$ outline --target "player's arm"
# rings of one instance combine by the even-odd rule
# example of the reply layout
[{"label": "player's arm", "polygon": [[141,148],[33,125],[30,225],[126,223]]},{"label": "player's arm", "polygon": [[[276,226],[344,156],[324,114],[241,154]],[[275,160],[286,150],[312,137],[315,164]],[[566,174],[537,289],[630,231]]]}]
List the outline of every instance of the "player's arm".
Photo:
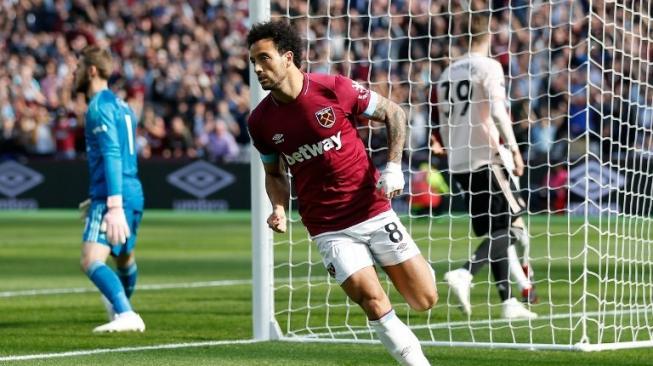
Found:
[{"label": "player's arm", "polygon": [[376,93],[372,93],[370,104],[373,108],[369,106],[364,114],[371,120],[382,122],[386,125],[388,144],[388,161],[400,165],[406,137],[407,119],[405,112],[398,104]]},{"label": "player's arm", "polygon": [[522,157],[518,147],[512,127],[512,122],[507,110],[506,103],[506,96],[503,72],[499,66],[497,69],[492,71],[493,73],[488,79],[486,84],[488,89],[489,100],[491,117],[498,127],[501,136],[510,151],[512,155],[514,166],[513,173],[517,176],[523,175],[524,165]]},{"label": "player's arm", "polygon": [[431,93],[431,122],[432,128],[429,145],[431,151],[434,155],[439,156],[446,156],[446,151],[443,145],[440,133],[440,118],[438,104],[437,92],[437,88],[434,86]]},{"label": "player's arm", "polygon": [[446,154],[445,148],[436,135],[437,134],[431,134],[430,141],[430,149],[433,154],[437,156],[445,156]]},{"label": "player's arm", "polygon": [[282,165],[279,154],[277,153],[259,137],[255,128],[252,128],[252,118],[257,118],[250,115],[250,120],[248,123],[248,129],[253,144],[259,153],[264,167],[265,175],[265,189],[272,205],[272,212],[267,221],[269,227],[276,232],[282,233],[286,231],[286,218],[285,211],[289,201],[290,193],[289,183]]},{"label": "player's arm", "polygon": [[388,161],[386,167],[377,183],[377,188],[388,198],[392,198],[397,196],[402,193],[405,184],[401,164],[403,149],[406,138],[407,118],[405,112],[399,105],[388,99],[372,92],[369,105],[364,114],[367,117],[372,120],[382,122],[386,125],[388,144]]},{"label": "player's arm", "polygon": [[99,148],[104,162],[105,177],[107,188],[107,212],[103,218],[102,227],[106,232],[108,241],[113,245],[125,243],[130,234],[123,208],[122,185],[122,161],[119,136],[117,126],[115,109],[110,106],[102,106],[98,108],[99,117],[97,126],[91,126],[93,134],[97,136]]},{"label": "player's arm", "polygon": [[265,174],[265,188],[272,205],[272,213],[268,218],[267,223],[272,230],[282,233],[286,232],[286,220],[285,211],[288,205],[290,192],[289,185],[286,175],[282,168],[279,158],[276,154],[262,155]]},{"label": "player's arm", "polygon": [[404,182],[403,173],[401,167],[402,154],[406,136],[407,117],[404,111],[395,103],[365,88],[348,78],[336,75],[335,82],[335,92],[341,107],[349,114],[362,115],[370,119],[384,123],[387,129],[388,149],[387,165],[376,185],[378,190],[388,198],[392,198],[402,193]]}]

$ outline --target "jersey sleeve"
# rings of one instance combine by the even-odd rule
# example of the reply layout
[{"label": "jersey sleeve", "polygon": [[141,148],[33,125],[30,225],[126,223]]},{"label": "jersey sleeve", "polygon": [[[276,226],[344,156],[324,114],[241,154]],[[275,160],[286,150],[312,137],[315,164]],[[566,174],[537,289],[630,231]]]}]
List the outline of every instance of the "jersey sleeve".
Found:
[{"label": "jersey sleeve", "polygon": [[378,94],[365,88],[361,84],[346,77],[339,75],[335,77],[335,91],[339,104],[348,115],[371,117],[375,111],[379,98]]},{"label": "jersey sleeve", "polygon": [[440,132],[440,112],[438,106],[438,102],[437,87],[440,83],[437,83],[432,86],[430,94],[430,103],[431,109],[430,107],[431,121],[431,134],[434,135],[440,144],[444,144],[443,143]]},{"label": "jersey sleeve", "polygon": [[483,83],[490,103],[495,102],[506,102],[506,96],[505,79],[503,71],[499,63],[492,63],[488,69],[486,77]]},{"label": "jersey sleeve", "polygon": [[248,130],[252,143],[261,155],[261,159],[264,164],[269,164],[274,163],[278,161],[278,154],[276,151],[263,141],[263,139],[259,136],[254,114],[249,118],[248,125]]},{"label": "jersey sleeve", "polygon": [[117,127],[116,115],[117,107],[111,103],[103,103],[98,105],[96,112],[96,116],[97,126],[94,126],[93,131],[97,138],[101,154],[104,162],[105,176],[107,187],[107,196],[122,195],[122,162],[119,133]]},{"label": "jersey sleeve", "polygon": [[505,85],[505,80],[503,70],[499,62],[494,62],[488,69],[488,73],[484,82],[485,88],[488,95],[490,111],[493,120],[498,126],[499,131],[504,143],[511,149],[517,148],[517,142],[512,127],[512,123],[508,112],[508,108]]}]

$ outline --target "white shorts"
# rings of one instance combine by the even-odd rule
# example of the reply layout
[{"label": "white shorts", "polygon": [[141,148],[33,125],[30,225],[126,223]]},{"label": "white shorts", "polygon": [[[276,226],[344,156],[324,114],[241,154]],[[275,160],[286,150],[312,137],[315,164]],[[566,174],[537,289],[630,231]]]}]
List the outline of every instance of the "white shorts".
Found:
[{"label": "white shorts", "polygon": [[393,210],[389,210],[372,218],[341,231],[322,233],[312,238],[316,243],[326,269],[338,284],[342,284],[346,279],[359,270],[377,264],[384,267],[399,264],[419,254],[420,250]]}]

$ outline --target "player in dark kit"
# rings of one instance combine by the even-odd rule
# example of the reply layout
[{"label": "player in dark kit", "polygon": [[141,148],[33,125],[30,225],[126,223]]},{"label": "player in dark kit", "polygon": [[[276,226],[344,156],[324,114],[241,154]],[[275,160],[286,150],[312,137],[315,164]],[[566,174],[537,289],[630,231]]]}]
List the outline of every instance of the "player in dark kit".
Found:
[{"label": "player in dark kit", "polygon": [[[465,193],[465,197],[474,233],[484,239],[467,262],[460,268],[445,273],[444,278],[460,302],[462,311],[469,316],[472,312],[470,293],[473,278],[485,264],[489,264],[496,281],[497,290],[502,301],[502,317],[506,319],[535,319],[538,315],[531,311],[513,296],[510,281],[511,274],[520,286],[527,302],[534,302],[534,287],[520,265],[514,243],[519,242],[526,253],[529,246],[529,236],[521,215],[525,207],[524,203],[514,191],[517,187],[517,177],[523,175],[524,163],[512,129],[512,124],[506,106],[506,95],[503,70],[500,63],[489,57],[490,43],[489,18],[482,14],[474,14],[466,26],[469,30],[469,52],[453,61],[441,74],[436,86],[438,111],[434,114],[439,121],[437,130],[444,146],[434,137],[431,146],[434,153],[441,154],[447,151],[449,172]],[[528,264],[528,253],[524,254]]]},{"label": "player in dark kit", "polygon": [[[254,25],[248,36],[250,59],[262,88],[271,91],[252,112],[248,124],[253,143],[261,154],[266,174],[266,190],[274,209],[267,222],[274,231],[286,232],[285,212],[289,199],[289,185],[281,161],[287,166],[294,178],[302,220],[319,249],[325,266],[350,298],[362,307],[379,338],[396,360],[405,365],[428,365],[416,336],[395,314],[374,270],[374,262],[380,265],[412,308],[423,311],[431,308],[438,301],[433,271],[390,206],[390,199],[400,194],[404,185],[401,161],[406,132],[406,115],[398,105],[343,76],[303,73],[300,69],[302,43],[300,37],[289,24],[274,21]],[[385,123],[388,131],[388,163],[382,175],[375,169],[353,124],[359,115]]]}]

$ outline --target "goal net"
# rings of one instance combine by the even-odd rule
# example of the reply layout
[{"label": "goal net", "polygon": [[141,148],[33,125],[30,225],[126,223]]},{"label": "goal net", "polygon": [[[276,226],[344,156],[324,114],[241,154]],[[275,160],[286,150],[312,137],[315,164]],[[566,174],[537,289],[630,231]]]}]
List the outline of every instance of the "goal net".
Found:
[{"label": "goal net", "polygon": [[[653,123],[653,96],[651,67],[653,26],[650,0],[603,1],[531,0],[480,1],[418,0],[392,1],[325,0],[317,1],[270,0],[271,19],[287,19],[302,33],[306,43],[303,66],[304,71],[344,74],[403,106],[409,118],[409,133],[404,152],[403,170],[407,181],[404,194],[392,203],[437,274],[440,301],[430,312],[412,312],[379,267],[377,271],[398,315],[411,327],[424,344],[593,350],[653,345],[653,250],[651,238]],[[449,176],[446,159],[434,155],[429,147],[436,104],[432,98],[435,83],[446,66],[466,52],[464,21],[470,12],[485,12],[490,15],[491,57],[503,65],[513,128],[526,164],[519,189],[528,209],[524,217],[531,238],[528,256],[539,301],[526,306],[539,316],[531,321],[508,321],[501,318],[501,304],[489,266],[476,275],[471,293],[472,316],[463,315],[452,292],[442,280],[443,274],[468,260],[482,239],[474,236],[461,190]],[[279,324],[282,338],[303,341],[349,341],[372,342],[376,339],[359,307],[348,299],[324,268],[320,256],[301,223],[292,197],[289,233],[273,236],[273,280],[269,280],[274,296],[271,316]],[[384,125],[362,120],[357,127],[373,161],[380,167],[385,165],[386,138]],[[513,282],[513,291],[519,299],[519,287]]]}]

